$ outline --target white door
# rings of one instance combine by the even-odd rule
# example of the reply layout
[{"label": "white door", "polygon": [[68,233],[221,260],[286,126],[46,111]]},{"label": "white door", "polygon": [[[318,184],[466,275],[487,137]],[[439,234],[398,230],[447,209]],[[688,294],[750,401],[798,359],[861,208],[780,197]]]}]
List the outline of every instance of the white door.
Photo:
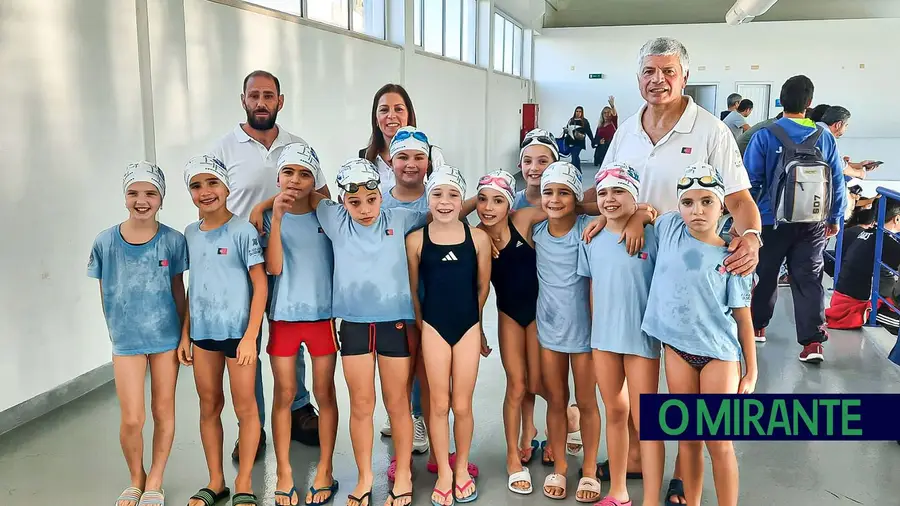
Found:
[{"label": "white door", "polygon": [[709,85],[702,84],[698,85],[687,85],[684,90],[684,94],[692,97],[695,103],[718,117],[718,113],[716,111],[716,105],[717,85]]},{"label": "white door", "polygon": [[742,96],[742,98],[751,100],[754,105],[751,115],[746,119],[751,126],[759,122],[769,118],[769,109],[771,88],[771,84],[759,84],[751,83],[745,84],[737,83],[736,92]]}]

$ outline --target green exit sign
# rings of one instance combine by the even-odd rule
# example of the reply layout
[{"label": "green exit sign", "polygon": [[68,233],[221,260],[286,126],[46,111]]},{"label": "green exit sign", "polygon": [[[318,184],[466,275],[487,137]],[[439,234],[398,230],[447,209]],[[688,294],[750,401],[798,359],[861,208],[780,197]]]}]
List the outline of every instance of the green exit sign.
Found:
[{"label": "green exit sign", "polygon": [[589,74],[589,79],[601,79],[603,78],[603,74],[597,73],[595,74]]}]

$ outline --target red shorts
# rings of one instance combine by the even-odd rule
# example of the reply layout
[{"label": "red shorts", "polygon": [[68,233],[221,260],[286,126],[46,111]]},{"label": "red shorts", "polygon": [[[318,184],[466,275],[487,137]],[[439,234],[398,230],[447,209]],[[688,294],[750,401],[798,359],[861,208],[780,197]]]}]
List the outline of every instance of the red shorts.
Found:
[{"label": "red shorts", "polygon": [[269,355],[280,357],[290,357],[298,354],[301,344],[306,344],[307,350],[312,357],[320,357],[336,353],[339,349],[333,318],[311,322],[301,322],[269,321],[269,338],[266,350]]}]

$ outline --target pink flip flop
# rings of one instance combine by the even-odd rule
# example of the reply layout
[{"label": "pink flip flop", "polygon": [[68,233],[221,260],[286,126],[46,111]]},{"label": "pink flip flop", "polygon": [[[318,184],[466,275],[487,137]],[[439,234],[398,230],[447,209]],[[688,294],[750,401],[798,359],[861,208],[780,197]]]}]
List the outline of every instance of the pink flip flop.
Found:
[{"label": "pink flip flop", "polygon": [[602,498],[599,502],[595,502],[593,506],[632,506],[632,501],[630,500],[626,502],[622,502],[610,496],[607,496]]},{"label": "pink flip flop", "polygon": [[[479,468],[473,463],[469,461],[467,468],[469,475],[473,478],[477,478],[479,474]],[[438,474],[438,468],[437,464],[429,461],[427,464],[427,471],[433,474]],[[451,453],[449,459],[449,463],[451,467],[455,467],[456,459],[456,453]]]}]

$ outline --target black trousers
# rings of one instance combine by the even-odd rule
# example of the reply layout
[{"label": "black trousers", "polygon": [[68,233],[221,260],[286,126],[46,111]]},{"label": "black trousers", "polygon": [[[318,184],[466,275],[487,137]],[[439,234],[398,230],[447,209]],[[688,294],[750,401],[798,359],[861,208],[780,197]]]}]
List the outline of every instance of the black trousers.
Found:
[{"label": "black trousers", "polygon": [[824,324],[823,252],[827,241],[824,224],[789,223],[780,225],[776,228],[764,225],[762,233],[763,246],[760,250],[757,271],[759,279],[752,296],[752,316],[754,328],[758,330],[767,327],[772,317],[777,298],[777,282],[781,264],[786,259],[790,277],[790,285],[793,297],[797,338],[800,345],[827,341]]}]

